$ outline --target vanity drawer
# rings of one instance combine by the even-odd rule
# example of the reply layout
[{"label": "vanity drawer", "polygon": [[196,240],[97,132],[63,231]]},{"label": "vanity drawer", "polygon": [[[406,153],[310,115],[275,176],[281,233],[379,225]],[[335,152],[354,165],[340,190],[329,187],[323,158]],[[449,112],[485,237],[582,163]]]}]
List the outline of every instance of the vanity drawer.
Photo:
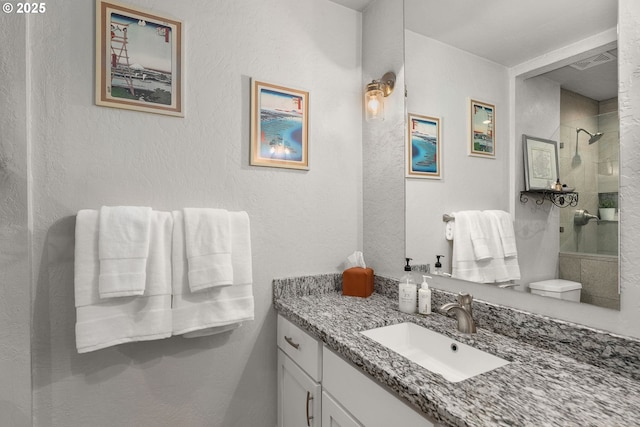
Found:
[{"label": "vanity drawer", "polygon": [[316,381],[320,381],[322,376],[322,362],[321,358],[322,352],[322,343],[280,315],[278,315],[277,332],[277,345],[281,349],[310,376]]}]

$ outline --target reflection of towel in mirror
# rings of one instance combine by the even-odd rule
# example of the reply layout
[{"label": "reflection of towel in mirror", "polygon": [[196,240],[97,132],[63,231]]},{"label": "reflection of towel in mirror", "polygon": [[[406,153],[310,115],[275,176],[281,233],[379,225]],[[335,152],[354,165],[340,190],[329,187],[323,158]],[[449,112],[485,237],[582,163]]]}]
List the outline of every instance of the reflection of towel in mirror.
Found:
[{"label": "reflection of towel in mirror", "polygon": [[493,280],[484,283],[505,282],[512,280],[517,280],[521,278],[515,247],[515,237],[510,217],[508,213],[503,211],[483,211],[488,221],[492,255],[491,265]]},{"label": "reflection of towel in mirror", "polygon": [[481,211],[463,211],[455,214],[456,222],[460,227],[461,222],[458,222],[459,215],[461,215],[462,227],[461,233],[468,233],[472,244],[474,256],[476,261],[480,261],[488,259],[492,257],[489,225],[486,217]]},{"label": "reflection of towel in mirror", "polygon": [[452,277],[464,280],[485,283],[488,281],[494,281],[489,271],[492,254],[489,238],[490,228],[485,216],[479,211],[460,211],[454,213],[456,223],[454,229],[452,261]]},{"label": "reflection of towel in mirror", "polygon": [[485,213],[488,214],[494,223],[498,230],[501,243],[505,258],[513,257],[517,257],[517,250],[514,229],[510,214],[504,211],[498,210],[486,210]]}]

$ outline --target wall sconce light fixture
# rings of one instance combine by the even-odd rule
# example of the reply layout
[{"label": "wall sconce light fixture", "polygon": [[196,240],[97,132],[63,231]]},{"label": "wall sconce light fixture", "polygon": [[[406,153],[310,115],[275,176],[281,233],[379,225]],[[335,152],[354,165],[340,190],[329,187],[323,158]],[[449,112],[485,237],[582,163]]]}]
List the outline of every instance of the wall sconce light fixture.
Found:
[{"label": "wall sconce light fixture", "polygon": [[384,120],[384,98],[390,95],[393,91],[396,78],[395,73],[391,72],[386,72],[380,80],[374,80],[370,83],[367,86],[365,94],[365,112],[367,121],[380,120]]}]

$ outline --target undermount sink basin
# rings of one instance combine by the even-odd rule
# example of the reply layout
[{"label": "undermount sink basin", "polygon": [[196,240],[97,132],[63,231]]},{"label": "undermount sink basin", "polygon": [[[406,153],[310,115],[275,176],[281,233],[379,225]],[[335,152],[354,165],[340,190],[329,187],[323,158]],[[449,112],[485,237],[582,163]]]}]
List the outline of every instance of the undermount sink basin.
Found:
[{"label": "undermount sink basin", "polygon": [[415,324],[406,322],[394,325],[376,328],[361,332],[361,333],[397,353],[422,366],[430,371],[441,375],[450,382],[458,382],[492,370],[510,363],[505,360],[465,344],[460,343],[446,336]]}]

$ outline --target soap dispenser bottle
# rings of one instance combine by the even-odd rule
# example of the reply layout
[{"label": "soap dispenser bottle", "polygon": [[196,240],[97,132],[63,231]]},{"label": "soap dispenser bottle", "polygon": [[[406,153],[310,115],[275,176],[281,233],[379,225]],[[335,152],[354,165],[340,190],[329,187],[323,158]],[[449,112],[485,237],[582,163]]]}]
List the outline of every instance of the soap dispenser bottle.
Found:
[{"label": "soap dispenser bottle", "polygon": [[437,260],[434,267],[434,274],[437,275],[441,275],[442,273],[442,265],[439,258],[444,257],[444,255],[436,255]]},{"label": "soap dispenser bottle", "polygon": [[427,282],[426,279],[432,277],[423,274],[423,281],[420,288],[418,292],[418,313],[425,315],[431,314],[431,291]]},{"label": "soap dispenser bottle", "polygon": [[411,258],[406,258],[406,264],[404,268],[405,273],[400,280],[399,285],[399,307],[400,311],[411,314],[417,312],[417,286],[413,279],[410,263]]}]

